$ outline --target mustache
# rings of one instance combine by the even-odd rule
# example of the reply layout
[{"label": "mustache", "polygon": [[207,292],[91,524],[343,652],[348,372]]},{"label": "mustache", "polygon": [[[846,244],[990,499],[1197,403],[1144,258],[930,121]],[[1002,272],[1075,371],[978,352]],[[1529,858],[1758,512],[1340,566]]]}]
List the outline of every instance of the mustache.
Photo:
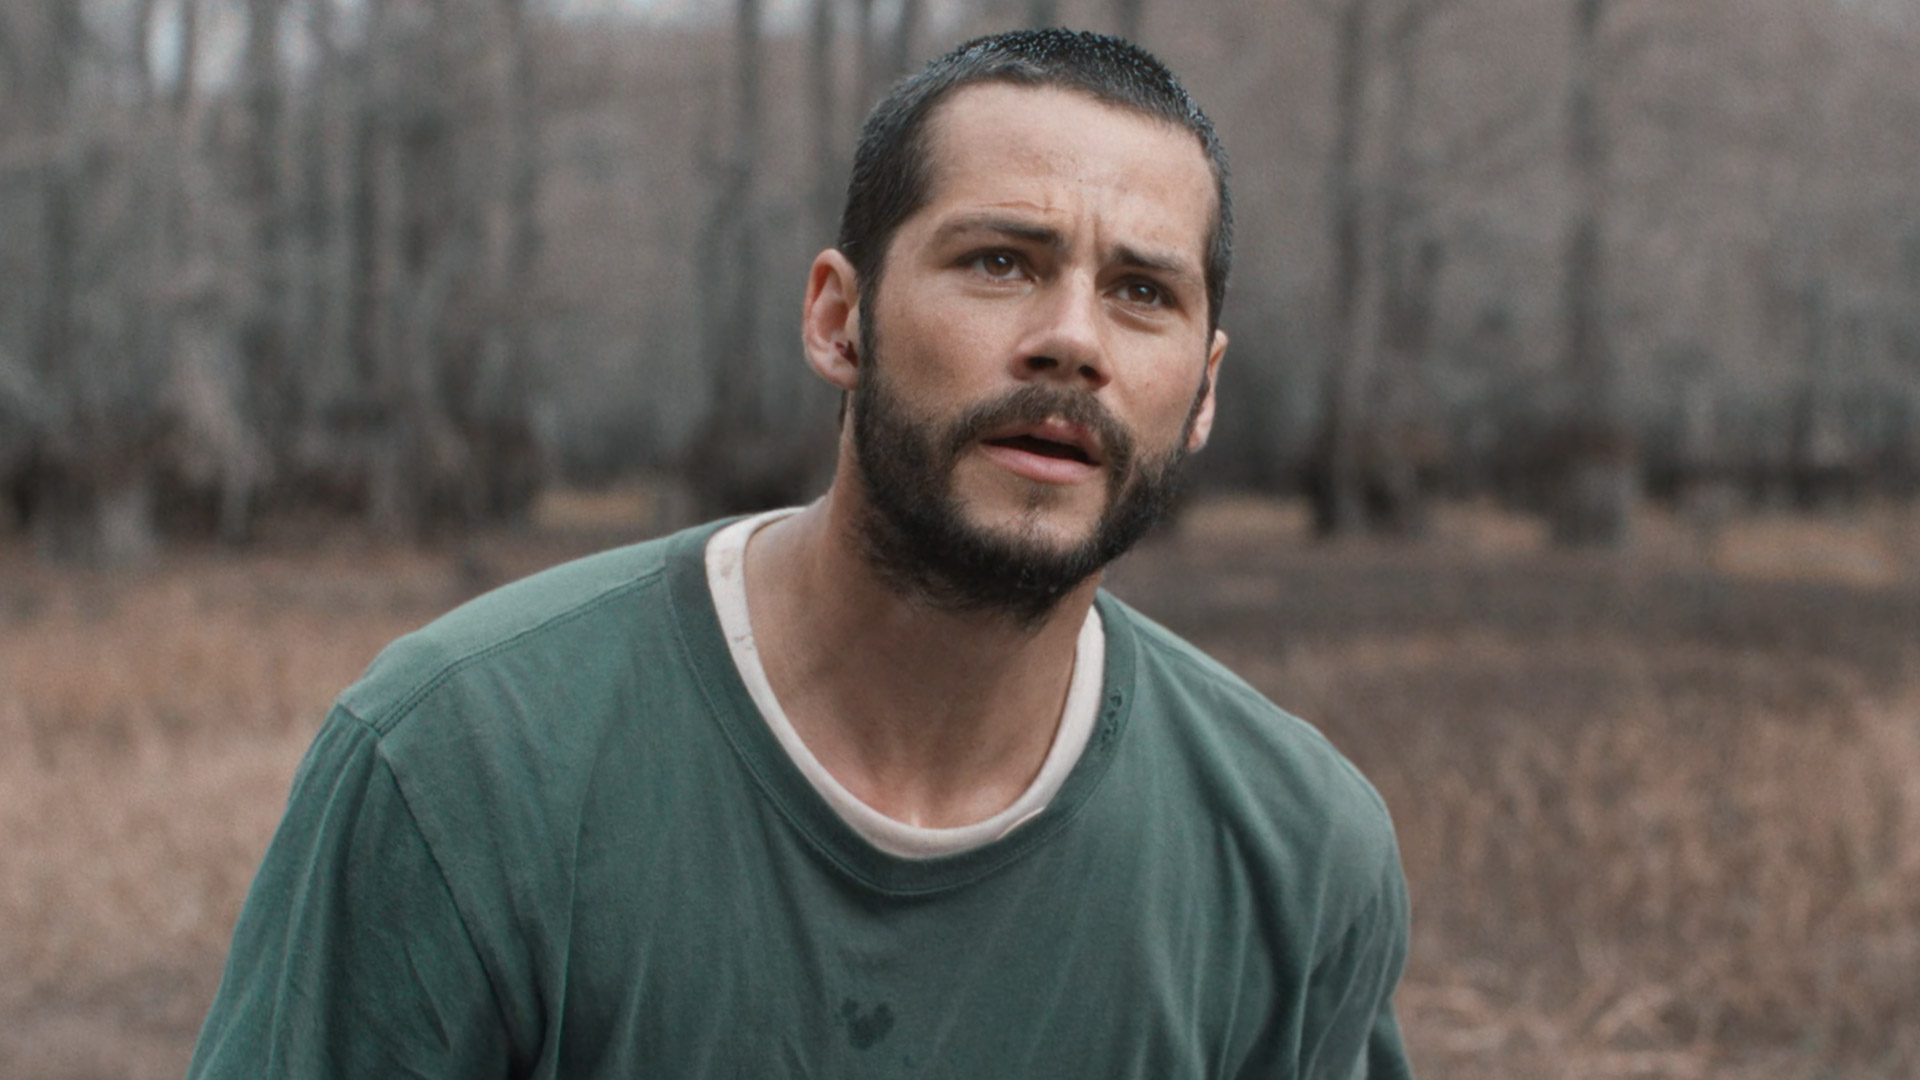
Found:
[{"label": "mustache", "polygon": [[955,457],[990,431],[1012,425],[1038,424],[1053,416],[1089,430],[1098,438],[1104,460],[1116,475],[1124,475],[1135,456],[1135,441],[1127,428],[1090,393],[1046,384],[1031,384],[975,406],[957,420],[951,430],[946,451]]}]

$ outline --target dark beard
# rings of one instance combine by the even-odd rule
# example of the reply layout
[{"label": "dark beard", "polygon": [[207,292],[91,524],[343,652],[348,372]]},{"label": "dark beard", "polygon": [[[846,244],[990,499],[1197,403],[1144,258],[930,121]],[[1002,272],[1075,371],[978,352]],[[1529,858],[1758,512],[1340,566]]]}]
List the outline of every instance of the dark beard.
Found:
[{"label": "dark beard", "polygon": [[[942,430],[915,418],[886,387],[874,349],[870,348],[853,396],[855,453],[866,496],[862,533],[869,562],[892,589],[941,610],[1002,615],[1032,630],[1068,593],[1133,546],[1160,517],[1177,492],[1188,437],[1206,388],[1203,383],[1178,442],[1168,453],[1142,459],[1131,435],[1090,393],[1037,382],[978,406]],[[966,517],[953,492],[953,472],[961,456],[990,431],[1044,420],[1059,416],[1096,434],[1108,468],[1107,505],[1091,533],[1081,542],[1062,548],[1034,535],[1005,535],[980,528]],[[1045,509],[1047,492],[1037,489],[1025,508],[1032,514]]]}]

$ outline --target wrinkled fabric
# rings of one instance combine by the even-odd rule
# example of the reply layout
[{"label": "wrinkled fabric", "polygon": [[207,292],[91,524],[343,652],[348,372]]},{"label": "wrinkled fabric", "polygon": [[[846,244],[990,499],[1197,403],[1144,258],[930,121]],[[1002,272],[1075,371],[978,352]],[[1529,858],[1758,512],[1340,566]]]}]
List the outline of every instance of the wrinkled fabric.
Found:
[{"label": "wrinkled fabric", "polygon": [[733,667],[707,591],[700,554],[713,525],[571,563],[486,595],[388,648],[335,706],[298,772],[287,811],[248,898],[189,1076],[202,1080],[268,1077],[816,1078],[1397,1078],[1410,1075],[1391,1005],[1407,949],[1408,900],[1390,823],[1377,794],[1321,736],[1173,635],[1102,593],[1107,653],[1101,717],[1081,759],[1045,812],[1000,841],[950,857],[905,860],[874,849],[832,812],[767,730]]}]

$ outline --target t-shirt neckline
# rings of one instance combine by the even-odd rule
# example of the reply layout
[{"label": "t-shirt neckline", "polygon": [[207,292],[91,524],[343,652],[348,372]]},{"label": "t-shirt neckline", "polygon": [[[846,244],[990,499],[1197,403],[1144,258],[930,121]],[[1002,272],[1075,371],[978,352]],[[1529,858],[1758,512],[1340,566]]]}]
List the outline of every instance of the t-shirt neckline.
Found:
[{"label": "t-shirt neckline", "polygon": [[1103,590],[1095,599],[1105,640],[1102,686],[1089,739],[1052,799],[1030,819],[998,839],[962,852],[927,858],[906,858],[878,849],[838,815],[805,776],[767,724],[734,663],[707,581],[705,554],[708,539],[738,518],[688,530],[675,539],[666,559],[668,594],[686,660],[694,673],[714,719],[763,794],[821,855],[852,877],[877,890],[896,895],[927,893],[955,887],[986,875],[1049,840],[1074,819],[1100,786],[1121,744],[1133,702],[1137,643],[1123,607]]},{"label": "t-shirt neckline", "polygon": [[829,772],[800,737],[768,681],[752,628],[743,572],[745,551],[752,535],[761,528],[799,511],[799,507],[769,511],[728,524],[709,537],[704,554],[709,590],[737,672],[765,722],[802,775],[846,823],[877,848],[899,857],[920,859],[952,855],[984,846],[1005,836],[1035,818],[1056,795],[1084,749],[1098,718],[1104,661],[1104,635],[1097,607],[1089,609],[1078,638],[1074,667],[1064,705],[1047,755],[1029,786],[1007,807],[984,820],[957,827],[933,828],[915,826],[889,817],[862,801]]}]

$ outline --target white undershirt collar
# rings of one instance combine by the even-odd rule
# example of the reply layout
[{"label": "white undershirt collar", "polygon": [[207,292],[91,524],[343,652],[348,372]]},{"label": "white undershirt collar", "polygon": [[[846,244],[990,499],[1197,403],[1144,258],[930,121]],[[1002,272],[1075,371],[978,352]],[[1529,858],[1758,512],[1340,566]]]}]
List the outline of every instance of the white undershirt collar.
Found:
[{"label": "white undershirt collar", "polygon": [[1063,711],[1051,748],[1032,784],[1008,807],[981,822],[953,828],[929,828],[910,825],[882,814],[854,796],[819,761],[801,739],[773,693],[756,646],[748,610],[743,568],[747,540],[761,527],[798,511],[791,508],[767,512],[729,525],[711,536],[705,551],[706,572],[713,601],[735,665],[759,712],[791,759],[817,791],[849,826],[880,850],[905,858],[929,858],[960,853],[997,841],[1042,812],[1053,799],[1085,749],[1097,716],[1105,658],[1105,634],[1096,608],[1090,608],[1078,636],[1074,666]]}]

